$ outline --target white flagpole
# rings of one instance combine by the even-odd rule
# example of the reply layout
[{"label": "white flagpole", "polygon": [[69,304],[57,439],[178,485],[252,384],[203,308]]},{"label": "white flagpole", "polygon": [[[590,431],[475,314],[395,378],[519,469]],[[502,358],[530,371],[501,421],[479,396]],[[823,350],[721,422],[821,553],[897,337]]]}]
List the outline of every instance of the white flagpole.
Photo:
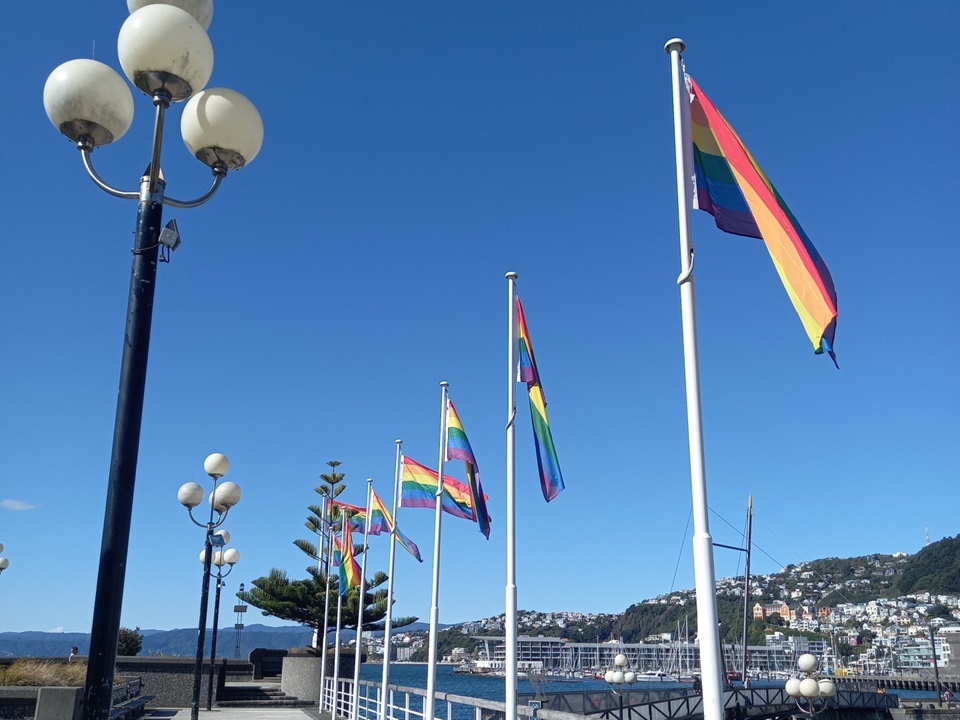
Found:
[{"label": "white flagpole", "polygon": [[427,685],[423,708],[422,720],[434,720],[434,713],[436,686],[437,649],[440,557],[443,480],[446,444],[447,389],[449,384],[443,380],[440,384],[442,398],[441,402],[440,445],[438,465],[438,484],[436,496],[433,570],[428,662]]},{"label": "white flagpole", "polygon": [[698,622],[698,636],[700,651],[704,720],[722,720],[724,707],[721,646],[719,638],[712,537],[709,528],[702,426],[693,270],[694,256],[689,224],[694,177],[693,162],[691,153],[690,108],[682,70],[681,54],[686,45],[680,38],[667,41],[664,49],[670,57],[672,67],[676,165],[681,271],[678,281],[680,287],[689,448],[694,522],[693,551]]},{"label": "white flagpole", "polygon": [[396,439],[396,450],[394,492],[392,511],[393,515],[394,530],[391,534],[388,577],[387,598],[386,604],[387,608],[384,631],[383,644],[384,652],[381,685],[381,701],[379,709],[379,720],[386,720],[386,714],[388,699],[388,692],[387,688],[389,680],[391,637],[392,627],[392,612],[395,558],[397,541],[395,533],[400,495],[402,440]]},{"label": "white flagpole", "polygon": [[325,597],[322,642],[315,642],[315,646],[322,646],[320,655],[322,659],[321,666],[319,711],[324,711],[324,688],[326,676],[327,654],[327,639],[330,598],[330,577],[332,565],[334,538],[331,516],[331,499],[324,497],[323,513],[322,520],[326,529],[327,558],[326,569],[324,574],[325,590]]},{"label": "white flagpole", "polygon": [[[322,500],[320,521],[321,520],[318,544],[317,547],[317,570],[319,574],[323,568],[323,547],[326,536],[324,532],[324,522],[326,517],[327,503],[327,498],[324,496]],[[320,629],[315,627],[313,637],[313,646],[316,650],[319,643]]]},{"label": "white flagpole", "polygon": [[[339,714],[338,712],[339,694],[339,681],[340,675],[339,671],[340,661],[340,643],[342,619],[342,596],[339,592],[339,584],[338,582],[337,611],[335,638],[334,674],[333,679],[333,693],[331,705],[331,716],[336,718]],[[344,520],[344,512],[340,512],[341,524]]]},{"label": "white flagpole", "polygon": [[506,546],[505,627],[506,674],[505,681],[505,720],[517,720],[517,607],[515,489],[515,440],[516,390],[518,359],[517,317],[516,308],[516,286],[517,272],[508,272],[505,276],[508,281],[508,413],[506,429]]},{"label": "white flagpole", "polygon": [[360,568],[360,579],[358,613],[353,684],[351,717],[355,720],[359,719],[359,680],[362,649],[362,633],[365,590],[365,571],[369,545],[368,542],[371,516],[372,488],[372,479],[368,477],[364,537]]}]

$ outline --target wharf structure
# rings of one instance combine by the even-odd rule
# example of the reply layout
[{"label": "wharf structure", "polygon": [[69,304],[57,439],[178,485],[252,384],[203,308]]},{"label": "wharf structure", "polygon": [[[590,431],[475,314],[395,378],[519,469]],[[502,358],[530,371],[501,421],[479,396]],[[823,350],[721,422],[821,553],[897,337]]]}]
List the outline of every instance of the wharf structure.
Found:
[{"label": "wharf structure", "polygon": [[[698,644],[687,642],[635,643],[576,643],[562,638],[539,636],[519,636],[517,640],[518,668],[530,671],[567,671],[580,672],[612,667],[615,656],[622,653],[627,657],[629,667],[639,671],[656,670],[679,672],[700,671],[700,650]],[[792,671],[795,667],[795,659],[806,652],[827,659],[829,665],[833,657],[826,640],[811,640],[795,635],[775,644],[748,646],[747,666],[762,674],[773,674]],[[506,642],[503,636],[472,636],[484,644],[475,663],[477,669],[504,670],[506,662]],[[738,670],[743,664],[741,647],[736,645],[722,645],[724,665],[728,671]]]},{"label": "wharf structure", "polygon": [[[518,668],[529,671],[585,671],[612,667],[614,657],[621,652],[627,656],[629,667],[639,671],[660,670],[683,673],[700,670],[700,651],[698,643],[673,640],[658,642],[623,643],[611,641],[600,643],[580,643],[557,637],[535,636],[519,636],[517,640]],[[945,628],[936,634],[933,643],[915,638],[907,642],[880,642],[846,662],[850,672],[861,675],[904,673],[922,673],[933,670],[935,664],[945,673],[960,677],[960,628]],[[845,674],[827,639],[813,639],[776,633],[769,636],[766,644],[747,646],[747,668],[762,675],[772,676],[795,671],[797,657],[809,652],[821,659],[823,670],[831,674]],[[483,644],[474,665],[479,669],[502,670],[506,661],[506,646],[504,636],[470,636]],[[725,671],[739,671],[744,665],[741,645],[723,644],[722,655]],[[465,657],[453,657],[454,662]]]}]

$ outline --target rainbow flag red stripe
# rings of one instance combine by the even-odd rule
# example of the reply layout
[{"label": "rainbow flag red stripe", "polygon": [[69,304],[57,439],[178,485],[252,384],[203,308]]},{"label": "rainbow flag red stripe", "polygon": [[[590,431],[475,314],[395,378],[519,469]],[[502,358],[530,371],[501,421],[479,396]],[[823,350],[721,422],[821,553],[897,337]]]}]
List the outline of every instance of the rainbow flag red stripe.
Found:
[{"label": "rainbow flag red stripe", "polygon": [[691,97],[691,125],[696,182],[693,207],[713,214],[717,228],[726,232],[763,240],[783,284],[817,353],[827,352],[836,364],[833,348],[837,317],[837,297],[830,273],[818,252],[782,198],[736,133],[691,77],[687,75],[687,84]]}]

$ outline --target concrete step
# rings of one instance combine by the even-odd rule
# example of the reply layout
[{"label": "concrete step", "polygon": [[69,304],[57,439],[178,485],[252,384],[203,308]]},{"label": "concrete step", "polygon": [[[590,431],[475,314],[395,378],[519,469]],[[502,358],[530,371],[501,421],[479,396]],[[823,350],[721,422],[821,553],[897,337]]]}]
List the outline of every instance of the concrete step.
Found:
[{"label": "concrete step", "polygon": [[216,703],[218,707],[235,708],[306,707],[315,704],[309,701],[302,701],[295,697],[288,696],[275,686],[238,685],[232,687],[228,685],[220,695]]}]

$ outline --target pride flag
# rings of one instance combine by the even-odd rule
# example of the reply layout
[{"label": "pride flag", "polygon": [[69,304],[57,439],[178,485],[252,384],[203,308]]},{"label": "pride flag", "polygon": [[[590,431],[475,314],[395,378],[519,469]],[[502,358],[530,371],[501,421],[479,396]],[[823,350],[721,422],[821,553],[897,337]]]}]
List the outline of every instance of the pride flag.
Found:
[{"label": "pride flag", "polygon": [[[405,456],[402,462],[402,479],[401,506],[406,507],[435,508],[439,474]],[[451,477],[445,475],[443,479],[443,491],[441,501],[441,510],[454,516],[473,521],[475,517],[471,501],[470,488]]]},{"label": "pride flag", "polygon": [[837,298],[832,279],[825,263],[784,201],[735,132],[691,77],[686,75],[687,85],[691,98],[692,139],[696,181],[693,207],[713,214],[717,228],[729,233],[762,239],[817,354],[825,352],[837,363],[833,348],[837,317]]},{"label": "pride flag", "polygon": [[464,461],[467,480],[467,485],[470,491],[472,506],[477,510],[476,515],[480,531],[489,539],[490,529],[490,519],[486,508],[485,499],[480,481],[478,465],[470,444],[452,401],[448,400],[447,425],[448,430],[447,447],[447,460],[458,459]]},{"label": "pride flag", "polygon": [[378,535],[382,532],[391,533],[393,530],[393,521],[388,510],[385,507],[375,491],[371,491],[371,508],[369,528],[369,534]]},{"label": "pride flag", "polygon": [[360,568],[355,558],[353,546],[351,538],[351,522],[343,523],[342,555],[339,567],[339,593],[341,596],[347,593],[351,587],[360,587],[361,583],[361,577]]},{"label": "pride flag", "polygon": [[333,541],[334,539],[333,555],[331,559],[331,567],[339,567],[342,560],[342,548],[340,539],[334,535]]},{"label": "pride flag", "polygon": [[554,498],[565,488],[546,412],[546,403],[540,383],[539,373],[535,361],[533,350],[520,299],[516,297],[516,304],[518,316],[519,352],[519,380],[527,384],[532,424],[542,492],[547,503]]}]

